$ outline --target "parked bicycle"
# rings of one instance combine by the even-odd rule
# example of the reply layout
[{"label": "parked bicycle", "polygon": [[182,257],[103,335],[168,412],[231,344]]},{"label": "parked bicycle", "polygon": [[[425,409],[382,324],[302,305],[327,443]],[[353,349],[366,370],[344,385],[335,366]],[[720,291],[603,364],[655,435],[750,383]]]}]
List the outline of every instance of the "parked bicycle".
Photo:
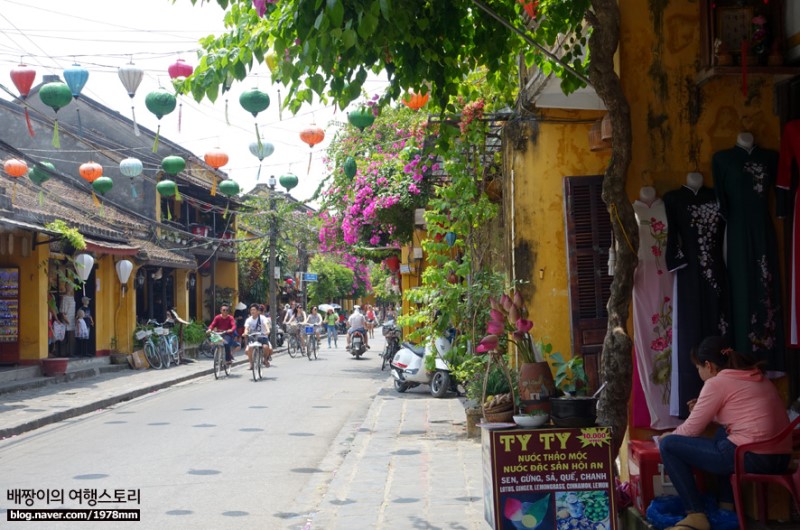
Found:
[{"label": "parked bicycle", "polygon": [[382,364],[381,368],[382,372],[387,366],[390,366],[395,354],[399,351],[401,342],[401,330],[395,325],[393,321],[387,321],[382,328],[382,333],[386,340],[386,346],[381,356],[382,358]]},{"label": "parked bicycle", "polygon": [[178,337],[170,331],[174,326],[174,322],[168,320],[160,324],[155,320],[151,319],[146,324],[154,326],[152,329],[144,329],[140,330],[135,333],[135,338],[143,343],[144,352],[148,362],[153,369],[169,368],[172,363],[180,364],[180,350]]},{"label": "parked bicycle", "polygon": [[306,325],[304,330],[306,335],[306,354],[308,359],[312,361],[312,353],[315,359],[317,358],[318,340],[316,330],[314,325]]},{"label": "parked bicycle", "polygon": [[206,332],[213,349],[213,370],[215,379],[219,379],[224,371],[225,376],[230,375],[230,363],[226,361],[225,356],[224,340],[221,334],[210,330]]}]

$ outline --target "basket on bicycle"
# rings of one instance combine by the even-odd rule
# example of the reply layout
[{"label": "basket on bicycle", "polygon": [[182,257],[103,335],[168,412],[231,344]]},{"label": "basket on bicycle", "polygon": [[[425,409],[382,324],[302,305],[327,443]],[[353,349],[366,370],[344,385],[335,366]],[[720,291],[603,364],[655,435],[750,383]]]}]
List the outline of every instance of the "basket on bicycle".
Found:
[{"label": "basket on bicycle", "polygon": [[139,330],[135,332],[134,336],[137,341],[141,341],[148,337],[150,334],[150,332],[146,330]]},{"label": "basket on bicycle", "polygon": [[216,344],[218,343],[222,343],[224,340],[222,336],[216,333],[210,333],[209,336],[209,341]]},{"label": "basket on bicycle", "polygon": [[382,333],[385,338],[394,338],[400,336],[400,332],[399,328],[398,328],[393,325],[388,326],[382,326]]},{"label": "basket on bicycle", "polygon": [[304,328],[304,330],[307,335],[314,334],[315,330],[315,327],[312,325],[306,325]]}]

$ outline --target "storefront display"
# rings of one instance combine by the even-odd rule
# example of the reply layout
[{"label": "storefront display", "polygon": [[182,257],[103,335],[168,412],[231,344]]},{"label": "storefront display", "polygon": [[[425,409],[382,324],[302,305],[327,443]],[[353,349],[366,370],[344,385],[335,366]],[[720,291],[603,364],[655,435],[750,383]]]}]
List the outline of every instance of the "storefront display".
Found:
[{"label": "storefront display", "polygon": [[14,363],[18,360],[19,344],[19,270],[15,268],[0,268],[0,363]]},{"label": "storefront display", "polygon": [[616,530],[617,526],[610,427],[539,429],[521,429],[508,426],[513,424],[483,424],[482,439],[485,519],[494,530],[524,530],[537,528],[543,530]]}]

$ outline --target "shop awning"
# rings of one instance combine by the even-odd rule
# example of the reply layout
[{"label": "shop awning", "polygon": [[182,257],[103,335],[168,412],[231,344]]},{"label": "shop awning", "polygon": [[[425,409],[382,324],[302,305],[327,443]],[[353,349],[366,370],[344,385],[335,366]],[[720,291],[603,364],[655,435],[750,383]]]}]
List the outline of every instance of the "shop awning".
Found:
[{"label": "shop awning", "polygon": [[127,244],[97,241],[89,238],[84,238],[86,243],[86,250],[89,251],[101,254],[106,254],[120,256],[134,256],[138,254],[140,250],[140,246],[132,246]]}]

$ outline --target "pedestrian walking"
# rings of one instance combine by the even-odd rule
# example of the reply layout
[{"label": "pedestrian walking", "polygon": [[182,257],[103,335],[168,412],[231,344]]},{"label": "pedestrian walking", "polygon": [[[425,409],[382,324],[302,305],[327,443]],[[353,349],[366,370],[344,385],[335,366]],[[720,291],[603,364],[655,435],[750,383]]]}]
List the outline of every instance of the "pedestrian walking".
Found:
[{"label": "pedestrian walking", "polygon": [[334,347],[338,348],[337,339],[338,334],[337,332],[336,325],[338,321],[338,316],[333,309],[328,309],[325,319],[327,334],[328,348],[331,348],[331,340],[333,339]]}]

